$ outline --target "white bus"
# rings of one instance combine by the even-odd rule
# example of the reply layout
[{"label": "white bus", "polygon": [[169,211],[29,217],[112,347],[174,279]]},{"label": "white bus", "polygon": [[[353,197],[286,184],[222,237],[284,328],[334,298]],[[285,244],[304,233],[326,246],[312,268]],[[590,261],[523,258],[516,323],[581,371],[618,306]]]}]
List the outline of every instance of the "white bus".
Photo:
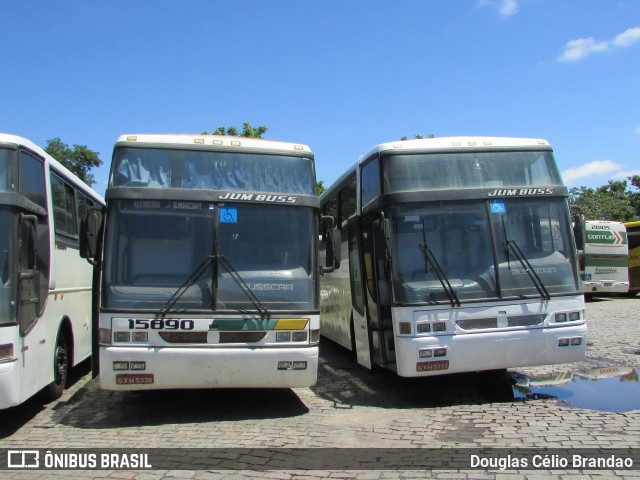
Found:
[{"label": "white bus", "polygon": [[585,309],[576,260],[576,247],[572,232],[567,188],[563,185],[549,144],[545,140],[455,137],[402,141],[376,145],[320,196],[323,214],[334,215],[341,231],[342,267],[321,277],[321,334],[356,353],[357,361],[366,368],[382,367],[407,377],[573,362],[584,358],[586,338]]},{"label": "white bus", "polygon": [[108,188],[104,238],[101,304],[99,315],[100,387],[111,390],[136,390],[229,387],[304,387],[313,385],[317,378],[319,330],[319,277],[318,251],[320,220],[313,155],[307,145],[243,138],[207,135],[122,135],[115,145]]},{"label": "white bus", "polygon": [[26,139],[14,135],[0,134],[0,409],[18,405],[44,389],[43,397],[48,400],[59,398],[64,389],[69,369],[91,355],[91,310],[93,267],[79,256],[80,224],[90,208],[100,209],[104,203],[103,199],[42,149]]},{"label": "white bus", "polygon": [[588,295],[614,293],[627,293],[629,289],[629,254],[626,228],[624,223],[611,221],[597,220],[585,221],[583,245],[580,251],[580,267],[583,278],[584,293]]}]

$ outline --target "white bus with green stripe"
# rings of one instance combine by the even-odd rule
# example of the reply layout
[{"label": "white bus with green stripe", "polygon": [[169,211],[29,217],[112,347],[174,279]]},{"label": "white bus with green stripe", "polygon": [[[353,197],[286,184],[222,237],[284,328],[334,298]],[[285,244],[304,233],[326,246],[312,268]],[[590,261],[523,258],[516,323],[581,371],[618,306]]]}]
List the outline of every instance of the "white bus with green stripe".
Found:
[{"label": "white bus with green stripe", "polygon": [[318,248],[320,221],[313,154],[307,145],[243,138],[207,135],[131,135],[119,137],[114,150],[107,197],[99,318],[100,386],[108,390],[130,390],[231,387],[238,388],[280,388],[312,386],[317,378],[319,329],[319,279]]},{"label": "white bus with green stripe", "polygon": [[581,258],[581,268],[585,293],[591,295],[613,293],[627,293],[629,288],[629,264],[627,232],[624,223],[611,221],[594,220],[585,222],[585,229],[584,248]]}]

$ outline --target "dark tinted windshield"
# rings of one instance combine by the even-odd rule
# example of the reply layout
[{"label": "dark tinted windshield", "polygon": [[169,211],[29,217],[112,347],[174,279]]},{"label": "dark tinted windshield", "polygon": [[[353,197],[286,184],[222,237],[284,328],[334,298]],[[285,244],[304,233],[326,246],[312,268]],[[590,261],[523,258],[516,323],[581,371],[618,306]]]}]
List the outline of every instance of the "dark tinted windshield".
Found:
[{"label": "dark tinted windshield", "polygon": [[432,266],[426,260],[420,244],[427,245],[461,302],[492,298],[502,298],[518,295],[536,296],[540,293],[522,265],[512,253],[507,253],[506,240],[514,241],[521,250],[550,294],[574,293],[579,289],[566,204],[563,199],[508,199],[491,201],[490,209],[484,200],[469,202],[441,202],[398,205],[391,208],[393,220],[393,286],[394,300],[399,303],[447,302],[448,298]]},{"label": "dark tinted windshield", "polygon": [[[159,311],[174,293],[197,268],[216,252],[229,262],[263,305],[271,310],[317,310],[316,286],[313,282],[315,265],[313,246],[315,231],[313,210],[309,208],[286,207],[245,204],[219,206],[203,202],[138,201],[121,201],[115,203],[108,215],[108,235],[106,241],[104,304],[106,308]],[[218,265],[217,289],[212,289],[215,261],[210,261],[173,307],[177,309],[204,310],[255,310],[254,306],[227,270]],[[216,235],[218,244],[214,245]]]}]

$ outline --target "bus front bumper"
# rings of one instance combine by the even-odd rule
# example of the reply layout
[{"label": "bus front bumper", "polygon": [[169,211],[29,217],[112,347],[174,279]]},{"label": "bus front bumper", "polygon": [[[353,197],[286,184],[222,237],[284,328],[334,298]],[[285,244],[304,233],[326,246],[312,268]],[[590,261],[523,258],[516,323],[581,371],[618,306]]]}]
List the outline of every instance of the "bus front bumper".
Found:
[{"label": "bus front bumper", "polygon": [[584,360],[587,337],[587,327],[585,323],[558,328],[527,329],[516,331],[502,331],[422,337],[396,337],[396,354],[398,375],[406,377],[416,377],[489,370],[495,370],[518,367],[568,363]]},{"label": "bus front bumper", "polygon": [[100,385],[102,389],[113,390],[189,389],[194,388],[286,388],[309,387],[317,382],[318,356],[318,346],[304,348],[241,349],[229,348],[214,348],[106,347],[100,347]]}]

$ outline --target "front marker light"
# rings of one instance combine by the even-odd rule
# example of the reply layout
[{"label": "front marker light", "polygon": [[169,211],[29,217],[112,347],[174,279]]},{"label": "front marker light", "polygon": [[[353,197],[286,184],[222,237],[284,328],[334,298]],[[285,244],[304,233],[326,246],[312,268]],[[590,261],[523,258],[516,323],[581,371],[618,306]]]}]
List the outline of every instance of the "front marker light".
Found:
[{"label": "front marker light", "polygon": [[0,345],[0,360],[5,360],[14,358],[13,357],[13,344],[2,344],[4,345]]},{"label": "front marker light", "polygon": [[305,361],[294,361],[292,367],[293,365],[293,370],[306,370],[307,368],[307,362]]},{"label": "front marker light", "polygon": [[320,330],[318,329],[313,329],[311,330],[310,341],[312,343],[319,343],[320,337]]},{"label": "front marker light", "polygon": [[130,369],[132,370],[136,370],[140,371],[142,370],[146,370],[146,362],[142,361],[135,361],[130,362]]},{"label": "front marker light", "polygon": [[434,357],[442,357],[446,356],[447,352],[447,349],[445,348],[438,348],[434,349]]},{"label": "front marker light", "polygon": [[582,341],[583,340],[579,337],[574,337],[576,338],[572,338],[570,342],[572,346],[577,346],[581,345]]},{"label": "front marker light", "polygon": [[399,333],[402,334],[411,334],[411,323],[407,322],[399,322]]},{"label": "front marker light", "polygon": [[100,328],[99,331],[99,344],[105,346],[107,346],[111,344],[111,329],[107,328]]},{"label": "front marker light", "polygon": [[571,341],[567,338],[562,338],[558,340],[558,346],[561,347],[565,347],[569,346],[570,342]]},{"label": "front marker light", "polygon": [[442,331],[446,331],[446,323],[444,322],[437,322],[433,323],[433,331],[442,332]]}]

